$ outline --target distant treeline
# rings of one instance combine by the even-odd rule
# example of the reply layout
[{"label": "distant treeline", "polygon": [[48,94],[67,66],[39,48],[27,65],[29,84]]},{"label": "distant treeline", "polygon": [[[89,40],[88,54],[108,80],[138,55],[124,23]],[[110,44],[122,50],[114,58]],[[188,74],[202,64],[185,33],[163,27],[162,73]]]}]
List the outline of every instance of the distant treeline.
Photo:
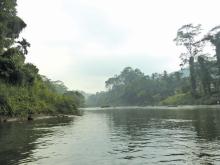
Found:
[{"label": "distant treeline", "polygon": [[31,114],[40,113],[77,113],[77,107],[84,105],[84,97],[79,92],[73,91],[68,91],[64,84],[60,81],[52,81],[44,76],[39,75],[38,68],[34,65],[30,63],[25,63],[25,57],[28,53],[28,47],[30,47],[30,43],[28,43],[26,39],[18,37],[20,33],[26,26],[25,22],[17,16],[16,5],[16,0],[1,0],[0,3],[0,120],[2,116],[6,117],[19,116],[26,116]]},{"label": "distant treeline", "polygon": [[[181,46],[183,51],[180,56],[182,62],[180,65],[182,70],[168,74],[165,70],[163,74],[154,73],[150,76],[143,73],[138,69],[134,69],[130,67],[126,67],[120,74],[108,79],[105,83],[107,90],[106,92],[99,92],[89,97],[86,102],[87,106],[110,106],[133,105],[163,105],[206,104],[218,104],[220,99],[220,26],[216,26],[204,35],[200,24],[195,26],[192,24],[187,24],[178,29],[176,38],[174,40],[177,46]],[[206,48],[214,48],[214,53],[210,52],[209,53],[205,52]],[[185,74],[186,71],[190,74]]]}]

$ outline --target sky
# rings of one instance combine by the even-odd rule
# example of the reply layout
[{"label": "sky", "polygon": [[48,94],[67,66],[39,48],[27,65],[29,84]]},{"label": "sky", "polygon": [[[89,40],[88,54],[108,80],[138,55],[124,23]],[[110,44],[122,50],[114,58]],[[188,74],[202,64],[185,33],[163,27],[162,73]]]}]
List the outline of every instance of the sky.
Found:
[{"label": "sky", "polygon": [[109,78],[121,72],[123,68],[129,66],[134,68],[138,68],[147,75],[156,72],[162,73],[164,70],[171,72],[181,69],[179,66],[180,62],[179,57],[180,51],[173,41],[176,36],[176,32],[182,25],[190,23],[203,25],[204,32],[206,32],[218,24],[220,0],[36,0],[18,0],[18,15],[27,23],[27,27],[20,36],[25,38],[31,43],[31,47],[27,56],[26,62],[30,62],[36,65],[40,69],[40,74],[44,75],[53,80],[62,80],[70,90],[82,90],[89,93],[94,93],[98,91],[105,90],[105,81]]}]

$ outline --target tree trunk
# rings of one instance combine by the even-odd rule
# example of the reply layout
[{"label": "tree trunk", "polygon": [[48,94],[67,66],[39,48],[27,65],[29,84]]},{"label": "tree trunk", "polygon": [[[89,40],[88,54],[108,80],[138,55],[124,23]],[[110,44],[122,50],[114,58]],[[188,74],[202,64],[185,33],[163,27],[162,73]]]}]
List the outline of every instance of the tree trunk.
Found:
[{"label": "tree trunk", "polygon": [[217,63],[218,73],[217,86],[217,91],[219,91],[220,87],[220,44],[216,44],[215,47],[216,45],[216,51]]},{"label": "tree trunk", "polygon": [[196,77],[195,70],[194,61],[194,57],[190,57],[189,62],[190,74],[191,88],[191,92],[192,96],[196,96]]},{"label": "tree trunk", "polygon": [[220,44],[216,44],[216,54],[217,60],[217,64],[219,71],[219,76],[220,74]]},{"label": "tree trunk", "polygon": [[202,83],[202,89],[205,95],[209,94],[207,95],[209,95],[211,91],[210,87],[211,77],[209,71],[205,62],[205,59],[201,56],[198,57],[199,69],[200,67],[199,72],[199,76]]}]

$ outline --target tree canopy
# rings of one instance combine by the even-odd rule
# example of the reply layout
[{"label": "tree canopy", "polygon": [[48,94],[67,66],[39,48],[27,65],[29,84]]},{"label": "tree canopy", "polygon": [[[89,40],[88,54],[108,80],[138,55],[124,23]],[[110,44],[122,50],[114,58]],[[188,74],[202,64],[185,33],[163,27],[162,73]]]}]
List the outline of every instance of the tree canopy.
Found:
[{"label": "tree canopy", "polygon": [[84,105],[84,98],[79,92],[73,91],[69,91],[62,81],[53,81],[39,74],[39,70],[36,66],[31,63],[25,63],[25,57],[28,53],[28,48],[30,47],[30,43],[24,38],[21,39],[19,35],[26,26],[25,22],[17,16],[16,6],[18,2],[15,0],[0,0],[0,122],[1,120],[1,116],[27,116],[28,114],[39,113],[77,113],[77,108]]}]

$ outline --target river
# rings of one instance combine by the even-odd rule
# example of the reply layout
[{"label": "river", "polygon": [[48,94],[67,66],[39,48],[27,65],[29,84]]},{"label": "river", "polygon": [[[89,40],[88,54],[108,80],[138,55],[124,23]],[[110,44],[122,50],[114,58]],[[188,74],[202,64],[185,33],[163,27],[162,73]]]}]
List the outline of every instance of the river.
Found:
[{"label": "river", "polygon": [[54,165],[128,165],[165,164],[169,165],[176,164],[220,164],[220,109],[216,109],[200,108],[196,109],[184,108],[179,109],[177,108],[160,109],[154,108],[124,108],[90,109],[84,110],[83,116],[45,119],[29,122],[13,122],[0,124],[0,165],[12,164],[21,165],[25,164]]}]

